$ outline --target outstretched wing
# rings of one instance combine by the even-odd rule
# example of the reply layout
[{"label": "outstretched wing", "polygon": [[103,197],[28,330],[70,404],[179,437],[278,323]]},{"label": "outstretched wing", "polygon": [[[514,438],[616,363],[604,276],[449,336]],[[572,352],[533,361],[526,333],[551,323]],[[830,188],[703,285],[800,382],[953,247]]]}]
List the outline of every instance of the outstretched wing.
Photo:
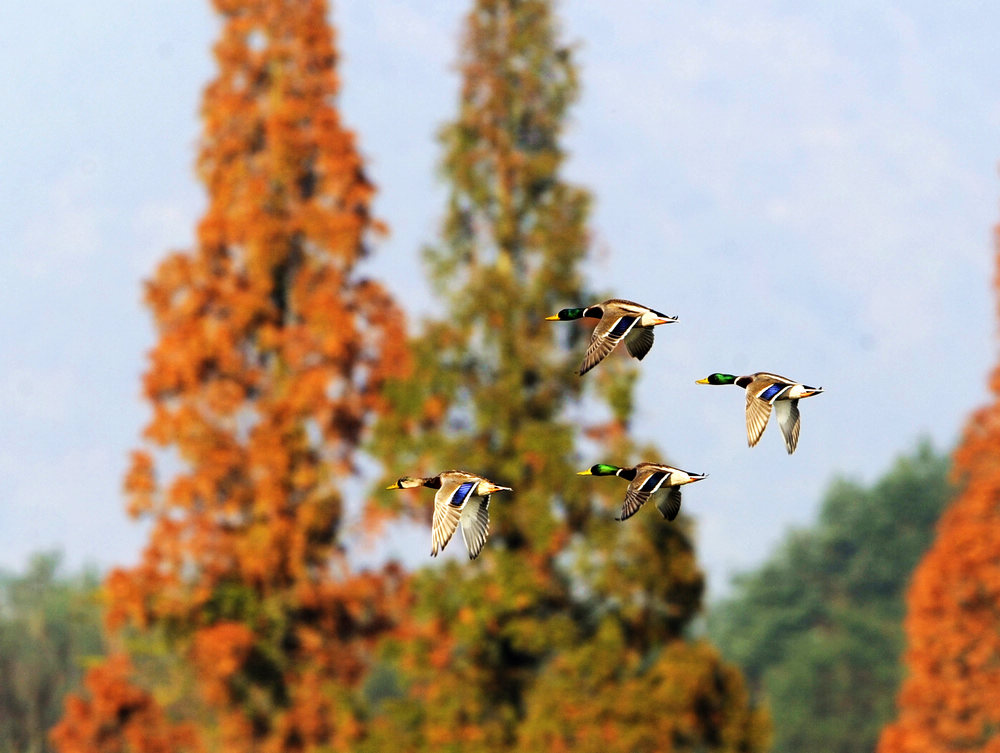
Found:
[{"label": "outstretched wing", "polygon": [[650,496],[660,489],[670,476],[669,471],[653,468],[640,471],[630,483],[627,490],[624,504],[618,520],[624,520],[634,515]]},{"label": "outstretched wing", "polygon": [[584,374],[602,361],[633,328],[641,317],[629,314],[623,314],[605,309],[604,315],[593,331],[591,342],[587,350],[579,371],[580,375]]},{"label": "outstretched wing", "polygon": [[630,354],[638,360],[642,360],[652,347],[654,340],[654,331],[653,327],[634,326],[625,339],[626,346]]},{"label": "outstretched wing", "polygon": [[768,422],[771,411],[771,403],[754,395],[750,388],[747,388],[746,397],[746,422],[748,445],[752,447],[757,444]]},{"label": "outstretched wing", "polygon": [[672,521],[676,518],[679,512],[681,504],[681,486],[670,486],[665,492],[665,494],[660,495],[656,502],[656,507],[666,520]]},{"label": "outstretched wing", "polygon": [[627,489],[624,504],[620,513],[616,520],[623,521],[634,515],[650,496],[649,492],[642,492],[634,488],[631,484]]},{"label": "outstretched wing", "polygon": [[785,442],[788,454],[792,454],[796,449],[800,428],[800,415],[798,407],[798,399],[780,400],[775,403],[775,411]]},{"label": "outstretched wing", "polygon": [[475,500],[465,506],[460,519],[462,535],[469,553],[470,559],[475,559],[481,551],[489,535],[489,512],[490,494],[479,498],[479,503],[475,505]]},{"label": "outstretched wing", "polygon": [[463,509],[478,485],[478,480],[464,480],[460,478],[443,478],[441,487],[435,495],[435,504],[432,522],[432,548],[431,555],[436,556],[449,542],[460,520]]}]

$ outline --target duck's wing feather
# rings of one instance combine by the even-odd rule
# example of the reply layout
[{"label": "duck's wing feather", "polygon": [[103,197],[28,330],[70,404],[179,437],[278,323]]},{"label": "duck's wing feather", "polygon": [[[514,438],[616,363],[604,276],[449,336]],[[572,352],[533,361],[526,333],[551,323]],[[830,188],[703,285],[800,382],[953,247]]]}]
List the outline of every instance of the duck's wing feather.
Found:
[{"label": "duck's wing feather", "polygon": [[757,444],[769,420],[771,409],[771,403],[764,399],[757,397],[752,389],[754,385],[750,385],[746,392],[746,421],[748,445],[752,447]]},{"label": "duck's wing feather", "polygon": [[442,475],[441,479],[442,485],[435,495],[435,503],[432,524],[432,548],[431,555],[436,556],[447,545],[455,531],[470,496],[475,492],[480,479],[472,479],[457,475]]},{"label": "duck's wing feather", "polygon": [[788,454],[792,454],[796,449],[800,428],[800,416],[797,399],[790,400],[780,400],[775,403],[775,411],[785,442]]},{"label": "duck's wing feather", "polygon": [[627,490],[624,503],[620,513],[615,520],[623,521],[634,515],[649,498],[650,493],[637,490],[631,483]]},{"label": "duck's wing feather", "polygon": [[768,386],[777,384],[783,387],[790,387],[796,384],[795,380],[770,372],[757,372],[752,375],[754,379],[753,386],[759,391],[768,387]]},{"label": "duck's wing feather", "polygon": [[676,518],[679,512],[681,504],[681,486],[670,486],[665,492],[665,494],[661,494],[656,502],[656,507],[666,520],[672,521]]},{"label": "duck's wing feather", "polygon": [[630,483],[627,489],[624,505],[617,519],[624,520],[632,516],[649,498],[653,494],[658,491],[669,478],[670,471],[653,466],[640,469],[635,478]]},{"label": "duck's wing feather", "polygon": [[652,327],[648,327],[634,326],[625,338],[625,342],[629,353],[638,360],[642,360],[652,347],[654,340],[654,331]]},{"label": "duck's wing feather", "polygon": [[766,382],[757,381],[748,388],[748,392],[753,391],[759,400],[765,401],[772,405],[782,398],[791,390],[794,385],[776,381]]},{"label": "duck's wing feather", "polygon": [[642,315],[619,310],[617,306],[605,306],[603,316],[593,331],[591,340],[579,370],[580,375],[584,374],[602,361],[635,326]]},{"label": "duck's wing feather", "polygon": [[469,553],[470,559],[475,559],[481,551],[489,535],[489,513],[490,495],[486,495],[480,498],[477,505],[475,499],[465,506],[460,519],[462,535]]}]

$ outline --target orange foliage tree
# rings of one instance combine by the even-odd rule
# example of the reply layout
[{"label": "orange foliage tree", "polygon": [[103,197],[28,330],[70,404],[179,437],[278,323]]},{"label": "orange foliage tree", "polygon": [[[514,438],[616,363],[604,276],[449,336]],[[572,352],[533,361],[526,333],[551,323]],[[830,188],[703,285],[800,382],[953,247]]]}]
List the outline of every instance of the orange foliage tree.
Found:
[{"label": "orange foliage tree", "polygon": [[[383,380],[399,376],[407,363],[402,316],[382,287],[356,273],[372,232],[380,230],[368,209],[373,193],[351,132],[343,127],[332,101],[337,92],[336,55],[324,0],[213,0],[223,25],[215,51],[220,73],[205,91],[199,173],[209,201],[194,250],[168,255],[145,288],[158,333],[143,386],[153,414],[144,434],[149,446],[134,453],[125,482],[130,514],[150,522],[150,538],[138,566],[112,571],[106,582],[109,630],[165,645],[169,655],[180,657],[197,692],[197,737],[172,724],[187,717],[171,694],[117,658],[90,673],[87,698],[73,698],[53,738],[63,752],[129,750],[182,749],[196,744],[233,750],[347,750],[361,729],[348,697],[363,673],[368,647],[395,620],[406,594],[402,576],[392,568],[356,576],[347,570],[342,543],[345,504],[336,482],[353,471],[354,451],[370,418],[380,411]],[[120,700],[142,724],[92,723],[106,712],[118,720]],[[122,743],[119,733],[135,737],[137,729],[153,730],[146,744]]]},{"label": "orange foliage tree", "polygon": [[[1000,367],[992,374],[993,403],[973,413],[966,426],[962,441],[955,453],[953,473],[962,490],[939,521],[936,540],[915,571],[907,599],[908,613],[904,624],[908,643],[905,660],[907,674],[898,697],[898,719],[883,730],[877,753],[922,753],[936,751],[994,752],[1000,751],[1000,461]],[[1000,275],[994,283],[1000,290]]]},{"label": "orange foliage tree", "polygon": [[131,681],[133,669],[127,656],[117,653],[89,672],[84,683],[91,700],[84,700],[75,696],[68,697],[64,719],[53,732],[53,742],[60,750],[75,751],[101,750],[110,753],[174,753],[198,749],[196,729],[190,724],[174,724],[167,720],[163,709],[148,692]]}]

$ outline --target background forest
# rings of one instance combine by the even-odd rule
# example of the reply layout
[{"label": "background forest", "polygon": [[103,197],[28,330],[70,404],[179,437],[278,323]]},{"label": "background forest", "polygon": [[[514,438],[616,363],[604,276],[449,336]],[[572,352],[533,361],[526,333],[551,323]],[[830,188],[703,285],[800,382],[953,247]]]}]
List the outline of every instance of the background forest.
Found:
[{"label": "background forest", "polygon": [[[909,155],[886,150],[885,171],[854,186],[818,169],[814,193],[787,176],[734,200],[731,187],[765,166],[740,139],[706,138],[734,167],[693,158],[703,138],[673,114],[668,137],[654,149],[629,131],[696,102],[732,106],[732,92],[691,46],[666,50],[643,35],[631,56],[664,62],[683,85],[658,97],[610,78],[592,50],[607,28],[581,40],[566,32],[561,7],[545,0],[466,0],[448,42],[454,81],[425,141],[438,167],[422,166],[433,191],[400,191],[407,179],[371,157],[350,108],[349,24],[321,0],[214,0],[211,71],[204,77],[194,171],[204,192],[184,250],[155,249],[141,285],[151,347],[127,390],[95,390],[91,412],[140,388],[146,414],[130,426],[128,467],[116,466],[137,552],[96,512],[64,538],[80,504],[62,513],[57,475],[45,503],[22,478],[78,366],[55,367],[57,382],[36,379],[43,351],[58,364],[66,349],[14,337],[7,383],[8,432],[35,417],[6,453],[8,569],[0,573],[0,751],[408,750],[853,751],[993,750],[1000,746],[996,628],[996,395],[974,398],[993,350],[950,310],[931,324],[926,305],[959,289],[966,307],[988,293],[987,244],[970,243],[927,278],[918,259],[940,251],[923,227],[890,233],[894,208],[869,199],[881,180],[899,187],[901,217],[932,198],[892,170]],[[493,499],[492,534],[480,559],[469,562],[454,542],[440,562],[428,560],[431,493],[383,491],[389,480],[463,467],[515,488]],[[546,314],[613,295],[635,298],[680,317],[640,365],[617,353],[584,378],[573,375],[590,328],[544,322]],[[752,451],[744,446],[741,393],[693,387],[709,371],[773,369],[829,388],[805,408],[799,452],[787,458],[774,426]],[[632,463],[653,458],[713,474],[686,492],[681,518],[670,524],[650,509],[616,523],[625,484],[574,475],[594,462]],[[968,31],[955,22],[922,41],[929,15],[906,19],[893,9],[847,36],[856,42],[884,28],[912,55],[895,86],[864,77],[866,96],[886,85],[901,112],[932,97],[939,80],[912,61]],[[645,19],[711,44],[800,56],[786,31],[842,30],[846,16],[806,19],[777,12],[763,27],[677,15]],[[864,97],[841,110],[804,109],[789,153],[842,148],[853,121],[873,125]],[[829,246],[807,228],[832,190],[830,211],[852,216],[836,242],[871,229],[857,208],[871,206],[881,240],[856,252]],[[411,41],[429,33],[416,11],[374,3],[376,26]],[[958,149],[930,151],[939,186],[979,186]],[[71,207],[72,223],[51,226],[85,249],[98,247],[110,215],[94,221]],[[943,137],[930,103],[921,122],[895,122],[917,152]],[[591,112],[581,95],[601,91],[600,151],[572,148]],[[123,346],[109,329],[86,355],[88,380]],[[436,100],[386,99],[380,111],[398,126]],[[974,111],[999,96],[982,77],[952,96]],[[45,280],[57,256],[41,254],[31,263],[15,254],[10,273]],[[976,44],[935,60],[942,70],[978,62]],[[736,241],[757,200],[772,227]],[[953,442],[955,424],[977,403],[953,454],[916,435]],[[109,179],[112,159],[85,158],[80,173]],[[936,207],[921,220],[949,228],[961,214]],[[946,395],[926,374],[954,362]],[[86,280],[68,267],[49,297]],[[749,96],[782,121],[767,88]],[[707,231],[714,215],[732,222],[732,237]],[[420,231],[393,195],[421,207]],[[658,193],[680,175],[688,194]],[[812,75],[838,67],[814,56]],[[46,536],[46,509],[62,518]],[[15,236],[30,251],[37,230]],[[345,2],[347,19],[366,16]],[[55,384],[53,403],[37,396]]]}]

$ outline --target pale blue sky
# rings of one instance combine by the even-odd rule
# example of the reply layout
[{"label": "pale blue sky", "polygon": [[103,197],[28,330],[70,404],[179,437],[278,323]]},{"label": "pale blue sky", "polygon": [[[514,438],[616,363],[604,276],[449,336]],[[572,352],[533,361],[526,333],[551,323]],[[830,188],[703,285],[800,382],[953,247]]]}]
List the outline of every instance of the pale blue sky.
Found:
[{"label": "pale blue sky", "polygon": [[[729,573],[760,561],[788,527],[811,521],[823,489],[837,473],[873,480],[922,434],[949,448],[969,411],[986,400],[985,378],[996,359],[992,229],[998,217],[1000,135],[1000,6],[986,3],[849,2],[805,5],[791,2],[576,2],[559,4],[565,38],[577,41],[584,95],[571,116],[567,176],[595,194],[593,283],[677,316],[643,363],[635,435],[658,443],[676,465],[712,475],[685,493],[685,510],[698,522],[698,550],[716,591]],[[124,515],[119,481],[146,417],[138,382],[153,335],[141,298],[141,281],[168,249],[189,246],[204,199],[192,171],[201,90],[213,74],[210,48],[217,26],[205,2],[11,0],[0,9],[0,63],[7,73],[0,87],[0,232],[6,245],[0,267],[0,566],[19,567],[32,550],[61,546],[71,565],[133,562],[144,536]],[[434,236],[443,205],[433,133],[455,111],[457,34],[467,1],[345,0],[332,6],[342,52],[342,116],[355,131],[380,191],[376,211],[393,229],[367,270],[382,277],[414,315],[429,309],[417,250]],[[741,390],[696,386],[694,380],[715,371],[773,370],[828,390],[803,404],[800,448],[789,458],[775,426],[753,450],[746,448]],[[402,554],[405,547],[427,548],[421,537],[391,536],[379,553]]]}]

